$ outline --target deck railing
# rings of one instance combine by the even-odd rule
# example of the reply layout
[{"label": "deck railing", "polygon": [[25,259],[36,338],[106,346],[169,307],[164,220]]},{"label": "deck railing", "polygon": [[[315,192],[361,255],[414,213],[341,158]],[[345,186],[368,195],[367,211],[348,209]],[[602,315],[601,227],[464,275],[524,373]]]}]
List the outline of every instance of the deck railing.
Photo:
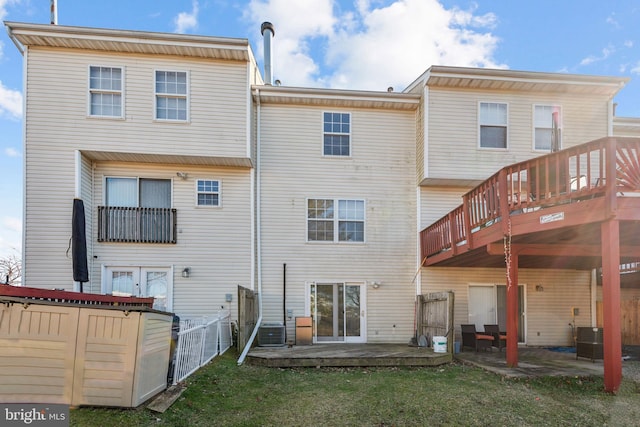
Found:
[{"label": "deck railing", "polygon": [[505,167],[464,195],[462,204],[420,232],[422,259],[449,250],[456,251],[457,246],[468,241],[474,233],[511,215],[549,207],[560,204],[606,196],[608,209],[613,209],[616,202],[616,197],[631,193],[640,193],[640,138],[604,138],[511,165]]},{"label": "deck railing", "polygon": [[104,206],[98,206],[98,241],[103,242],[155,243],[176,243],[177,209],[164,208],[123,207]]}]

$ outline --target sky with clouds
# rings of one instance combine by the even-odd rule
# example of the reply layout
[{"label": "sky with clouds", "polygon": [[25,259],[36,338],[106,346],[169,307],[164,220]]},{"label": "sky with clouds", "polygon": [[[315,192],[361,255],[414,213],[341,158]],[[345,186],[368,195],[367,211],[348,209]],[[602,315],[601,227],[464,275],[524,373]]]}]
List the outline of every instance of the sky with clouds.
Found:
[{"label": "sky with clouds", "polygon": [[[616,98],[618,115],[640,117],[640,5],[637,0],[604,1],[600,0],[548,0],[526,1],[502,0],[253,0],[246,1],[220,0],[89,1],[82,0],[58,0],[58,24],[65,25],[181,33],[244,38],[249,40],[260,63],[262,59],[261,23],[268,20],[274,24],[273,55],[274,77],[287,86],[310,86],[384,91],[391,86],[398,91],[407,86],[431,65],[443,65],[515,69],[519,70],[604,75],[631,77],[631,81]],[[22,140],[23,119],[22,57],[4,30],[0,34],[0,257],[21,252],[23,159]],[[46,0],[0,0],[0,20],[48,24],[50,20],[50,2]]]}]

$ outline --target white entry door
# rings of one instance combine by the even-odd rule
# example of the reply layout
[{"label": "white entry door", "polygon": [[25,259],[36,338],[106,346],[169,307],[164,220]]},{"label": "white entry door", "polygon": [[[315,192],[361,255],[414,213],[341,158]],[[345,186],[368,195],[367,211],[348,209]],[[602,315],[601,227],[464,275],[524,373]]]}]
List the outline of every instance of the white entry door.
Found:
[{"label": "white entry door", "polygon": [[469,286],[468,311],[469,319],[469,323],[475,324],[477,331],[484,331],[484,324],[497,324],[496,309],[496,292],[494,286]]},{"label": "white entry door", "polygon": [[[498,324],[501,331],[506,331],[506,285],[470,285],[468,295],[468,307],[469,323],[475,324],[478,331],[484,331],[484,324]],[[524,285],[518,285],[518,343],[526,343],[525,290]]]},{"label": "white entry door", "polygon": [[172,311],[172,277],[171,268],[153,267],[122,267],[110,266],[104,268],[103,281],[103,293],[108,294],[123,296],[154,297],[154,303],[153,308],[158,310],[167,311]]},{"label": "white entry door", "polygon": [[318,343],[329,342],[362,343],[366,342],[366,327],[365,286],[360,283],[311,283],[309,289],[310,296],[309,303],[310,313],[313,318],[313,340]]}]

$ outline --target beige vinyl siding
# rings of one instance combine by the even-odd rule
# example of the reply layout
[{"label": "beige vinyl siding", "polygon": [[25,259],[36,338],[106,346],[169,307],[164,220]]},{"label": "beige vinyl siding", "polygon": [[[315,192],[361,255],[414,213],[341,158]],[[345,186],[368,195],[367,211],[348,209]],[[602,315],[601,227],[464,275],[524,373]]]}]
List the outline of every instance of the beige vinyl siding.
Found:
[{"label": "beige vinyl siding", "polygon": [[[251,288],[251,216],[250,169],[191,167],[164,165],[140,165],[124,163],[98,163],[95,168],[93,217],[97,225],[97,206],[103,205],[104,178],[108,176],[137,177],[164,179],[172,179],[172,203],[177,212],[177,244],[97,243],[97,226],[94,230],[91,240],[95,257],[92,268],[92,292],[100,292],[100,278],[102,266],[174,267],[173,286],[173,311],[180,315],[212,315],[223,309],[232,309],[232,318],[237,318],[237,285]],[[212,179],[221,181],[221,207],[206,207],[196,206],[196,179]],[[191,267],[191,276],[183,279],[181,272],[184,267]],[[177,171],[187,173],[188,179],[182,180],[176,176]],[[229,293],[233,295],[232,304],[227,303],[224,296]]]},{"label": "beige vinyl siding", "polygon": [[471,189],[462,187],[420,187],[420,199],[421,205],[420,210],[421,214],[420,223],[420,230],[424,229],[438,220],[462,204],[462,196]]},{"label": "beige vinyl siding", "polygon": [[[246,158],[248,154],[248,112],[249,94],[246,63],[179,58],[54,49],[30,49],[26,58],[27,72],[25,174],[25,219],[24,268],[27,273],[25,285],[35,287],[73,289],[71,256],[67,251],[71,234],[71,211],[75,190],[76,169],[75,152],[101,151],[212,156]],[[124,67],[124,119],[91,118],[87,116],[88,69],[90,65]],[[169,123],[154,121],[154,70],[188,70],[190,83],[189,91],[190,123]],[[219,212],[231,213],[231,227],[223,227],[222,235],[240,238],[242,242],[243,263],[250,260],[248,238],[250,226],[249,207],[249,171],[244,169],[235,172],[226,169],[224,173],[214,175],[224,177],[231,173],[230,195],[243,193],[244,200],[239,206],[232,203]],[[97,231],[94,225],[96,210],[101,200],[100,188],[92,188],[93,166],[87,157],[82,157],[81,190],[87,216],[87,232],[94,236],[88,247],[92,281],[84,288],[97,293],[100,289],[99,267],[104,253],[93,253]],[[190,264],[194,257],[188,253],[176,257],[166,248],[150,250],[143,258],[165,264]],[[225,280],[225,286],[241,283],[248,284],[248,274],[233,264],[237,271],[228,275],[217,272],[202,282]],[[194,302],[198,297],[179,294],[176,300],[189,311],[201,310],[208,306]],[[122,257],[106,260],[111,262],[147,252],[148,247],[138,247],[132,251],[124,249]],[[200,247],[192,247],[196,258],[204,258],[209,250],[202,242]],[[189,181],[189,207],[194,210],[194,183]],[[163,175],[175,177],[176,171],[189,169],[172,167],[170,171],[165,168]],[[123,169],[137,171],[149,167],[131,164]],[[203,263],[211,269],[213,264],[210,259]],[[180,282],[176,281],[173,289],[179,289]],[[200,275],[194,265],[194,274]],[[214,230],[222,227],[216,223]]]},{"label": "beige vinyl siding", "polygon": [[[29,142],[34,148],[39,144],[55,144],[56,148],[72,147],[86,150],[165,154],[178,154],[226,157],[247,157],[247,122],[248,84],[245,63],[165,57],[68,51],[31,49],[28,56],[27,73],[29,93],[27,100]],[[88,70],[91,65],[98,66],[123,67],[124,85],[124,119],[97,118],[88,116]],[[174,71],[187,71],[189,78],[189,123],[154,120],[155,70]]]},{"label": "beige vinyl siding", "polygon": [[[607,136],[608,122],[608,100],[602,96],[597,96],[545,93],[508,93],[430,88],[429,93],[428,178],[461,179],[471,179],[484,180],[504,166],[544,154],[543,152],[533,150],[533,105],[560,105],[562,109],[562,148],[569,147]],[[508,150],[478,149],[478,102],[495,102],[508,104]]]},{"label": "beige vinyl siding", "polygon": [[[526,344],[533,346],[562,346],[571,345],[571,331],[569,325],[573,320],[571,308],[576,306],[581,314],[575,318],[576,326],[591,326],[591,271],[519,269],[519,284],[526,285]],[[421,273],[422,293],[453,290],[455,294],[455,310],[456,340],[460,339],[460,324],[468,322],[469,303],[468,298],[468,288],[470,284],[482,285],[506,285],[505,270],[501,269],[432,267],[423,269]],[[544,291],[536,291],[537,284],[543,287]]]},{"label": "beige vinyl siding", "polygon": [[[293,317],[305,315],[305,287],[307,282],[367,282],[367,342],[406,342],[412,336],[415,285],[412,281],[416,266],[415,146],[415,112],[352,110],[262,104],[262,155],[262,248],[264,321],[283,321],[283,264],[287,265],[286,288],[286,309],[293,309]],[[307,198],[359,199],[365,201],[365,243],[344,243],[306,242]],[[352,158],[322,157],[322,111],[351,113]],[[383,283],[378,290],[371,288],[372,280]],[[289,337],[293,337],[293,319],[288,322]]]}]

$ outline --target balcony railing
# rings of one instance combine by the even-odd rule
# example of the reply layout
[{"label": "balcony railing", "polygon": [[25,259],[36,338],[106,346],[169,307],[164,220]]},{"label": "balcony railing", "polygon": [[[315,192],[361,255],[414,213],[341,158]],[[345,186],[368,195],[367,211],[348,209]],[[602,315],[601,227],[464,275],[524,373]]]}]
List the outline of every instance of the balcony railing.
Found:
[{"label": "balcony railing", "polygon": [[617,196],[640,194],[640,138],[604,138],[505,167],[463,196],[463,204],[420,232],[422,259],[451,249],[455,255],[459,245],[468,244],[476,232],[514,214],[525,213],[561,204],[601,197],[605,197],[607,209],[611,211],[615,210]]},{"label": "balcony railing", "polygon": [[98,206],[98,241],[103,242],[153,243],[176,243],[177,209],[164,208],[121,207]]}]

